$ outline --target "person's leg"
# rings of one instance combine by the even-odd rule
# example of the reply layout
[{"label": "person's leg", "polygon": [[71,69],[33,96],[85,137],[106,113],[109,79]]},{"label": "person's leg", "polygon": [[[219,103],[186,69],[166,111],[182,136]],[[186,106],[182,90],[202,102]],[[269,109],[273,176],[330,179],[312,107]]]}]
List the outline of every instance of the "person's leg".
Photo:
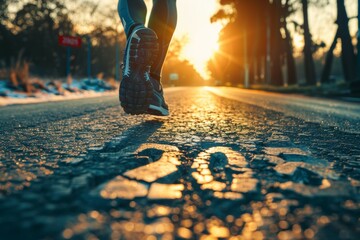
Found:
[{"label": "person's leg", "polygon": [[133,29],[138,25],[145,25],[147,11],[146,6],[143,0],[119,0],[118,5],[118,10],[121,21],[124,27],[126,36],[129,37]]},{"label": "person's leg", "polygon": [[169,113],[168,106],[165,101],[162,87],[161,82],[161,74],[164,62],[175,28],[177,20],[176,0],[153,0],[153,6],[149,22],[149,28],[154,30],[158,36],[159,50],[158,54],[151,66],[150,79],[154,89],[153,94],[152,100],[150,104],[148,113],[156,115],[168,115]]},{"label": "person's leg", "polygon": [[156,79],[160,81],[162,68],[164,63],[169,46],[176,26],[177,20],[177,15],[176,0],[153,0],[153,6],[150,17],[149,22],[149,28],[155,31],[158,37],[159,47],[159,52],[157,57],[151,67],[151,76]]}]

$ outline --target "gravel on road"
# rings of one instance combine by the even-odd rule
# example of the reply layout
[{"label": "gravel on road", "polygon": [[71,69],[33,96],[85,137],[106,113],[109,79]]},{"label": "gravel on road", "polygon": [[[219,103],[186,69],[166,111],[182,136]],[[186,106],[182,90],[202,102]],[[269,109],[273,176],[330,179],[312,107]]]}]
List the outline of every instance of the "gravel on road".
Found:
[{"label": "gravel on road", "polygon": [[181,88],[165,92],[171,111],[171,116],[164,118],[148,116],[128,116],[120,109],[116,98],[103,98],[57,103],[7,107],[0,110],[0,239],[8,239],[357,239],[360,234],[360,146],[359,133],[344,130],[336,126],[314,122],[288,114],[284,111],[277,111],[232,97],[226,98],[203,88]]}]

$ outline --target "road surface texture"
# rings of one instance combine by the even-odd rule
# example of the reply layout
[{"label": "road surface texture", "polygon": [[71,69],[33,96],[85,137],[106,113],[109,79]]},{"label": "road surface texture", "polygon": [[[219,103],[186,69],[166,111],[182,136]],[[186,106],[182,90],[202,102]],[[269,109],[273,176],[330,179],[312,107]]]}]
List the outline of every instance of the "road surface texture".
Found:
[{"label": "road surface texture", "polygon": [[4,107],[0,109],[0,239],[227,239],[360,239],[360,105],[347,102],[242,90],[233,88],[174,88],[166,90],[166,96],[171,109],[171,116],[164,118],[148,116],[129,116],[122,112],[116,96],[63,102]]}]

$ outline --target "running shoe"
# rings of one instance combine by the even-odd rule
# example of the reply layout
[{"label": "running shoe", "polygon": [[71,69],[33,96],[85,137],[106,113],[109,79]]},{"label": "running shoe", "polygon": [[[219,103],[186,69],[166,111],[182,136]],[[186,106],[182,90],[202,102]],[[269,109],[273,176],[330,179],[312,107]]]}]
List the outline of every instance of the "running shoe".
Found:
[{"label": "running shoe", "polygon": [[156,33],[152,30],[141,25],[135,27],[128,39],[127,42],[124,55],[123,78],[120,84],[119,95],[121,105],[126,113],[135,115],[140,114],[148,113],[149,106],[154,102],[154,94],[153,85],[150,78],[150,71],[151,65],[157,56],[159,47]]},{"label": "running shoe", "polygon": [[160,81],[157,80],[151,77],[150,76],[150,80],[152,84],[153,88],[153,93],[150,104],[148,109],[148,113],[152,115],[163,116],[168,116],[169,114],[169,110],[168,106],[165,101],[164,96],[163,89],[161,84]]}]

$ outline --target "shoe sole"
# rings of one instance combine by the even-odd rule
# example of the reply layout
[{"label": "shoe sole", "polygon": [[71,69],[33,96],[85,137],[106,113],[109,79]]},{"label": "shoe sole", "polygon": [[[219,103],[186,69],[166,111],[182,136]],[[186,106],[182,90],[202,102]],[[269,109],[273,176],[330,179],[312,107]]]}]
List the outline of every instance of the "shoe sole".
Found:
[{"label": "shoe sole", "polygon": [[169,116],[169,111],[166,109],[165,108],[153,105],[149,105],[148,112],[149,114],[159,116]]},{"label": "shoe sole", "polygon": [[126,75],[131,69],[132,73],[128,77],[124,77],[120,84],[119,94],[121,105],[126,113],[135,115],[147,113],[153,93],[153,88],[148,75],[148,70],[158,54],[158,43],[156,33],[148,28],[139,28],[133,32],[129,38],[128,45],[126,48],[126,55],[124,74]]}]

